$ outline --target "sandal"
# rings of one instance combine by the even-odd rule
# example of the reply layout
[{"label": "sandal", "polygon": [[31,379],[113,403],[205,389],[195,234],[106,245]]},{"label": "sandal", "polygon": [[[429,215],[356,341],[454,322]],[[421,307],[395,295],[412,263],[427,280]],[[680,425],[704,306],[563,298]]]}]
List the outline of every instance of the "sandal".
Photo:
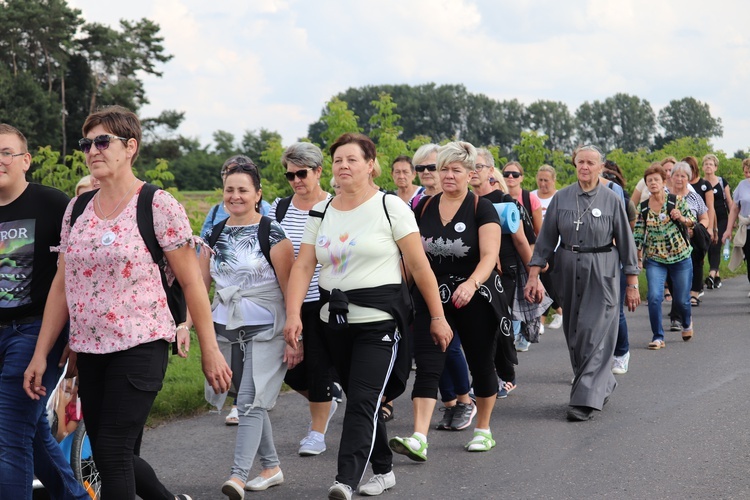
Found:
[{"label": "sandal", "polygon": [[379,418],[381,421],[386,422],[392,421],[394,417],[393,413],[394,409],[392,404],[387,402],[383,402],[380,407]]},{"label": "sandal", "polygon": [[465,449],[470,452],[482,452],[491,450],[496,444],[495,440],[492,438],[492,434],[487,432],[479,431],[475,430],[473,439],[465,446]]},{"label": "sandal", "polygon": [[657,350],[662,349],[666,347],[664,340],[654,340],[648,344],[648,349],[651,350]]},{"label": "sandal", "polygon": [[693,325],[691,320],[691,323],[687,328],[683,329],[682,333],[682,337],[683,341],[688,341],[692,339],[693,335]]},{"label": "sandal", "polygon": [[[422,440],[419,436],[413,435],[407,438],[395,437],[389,440],[389,446],[393,452],[404,455],[413,460],[419,462],[426,462],[427,460],[426,454],[428,446],[427,442]],[[413,447],[411,442],[416,442],[418,448]]]},{"label": "sandal", "polygon": [[698,297],[692,296],[691,295],[690,300],[691,307],[699,307],[701,302],[701,301]]}]

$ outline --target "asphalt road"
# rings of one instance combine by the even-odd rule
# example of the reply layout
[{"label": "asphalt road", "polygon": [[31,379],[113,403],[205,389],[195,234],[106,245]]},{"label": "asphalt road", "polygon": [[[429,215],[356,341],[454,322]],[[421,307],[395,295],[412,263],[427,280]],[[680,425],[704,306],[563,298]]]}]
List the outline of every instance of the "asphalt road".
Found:
[{"label": "asphalt road", "polygon": [[[519,354],[518,387],[506,400],[497,400],[491,426],[498,447],[487,453],[466,453],[462,447],[471,437],[471,430],[459,432],[430,431],[428,462],[419,464],[397,454],[393,459],[397,483],[384,497],[421,499],[442,497],[563,499],[570,498],[630,498],[647,499],[750,498],[750,328],[750,286],[744,277],[728,280],[720,290],[707,290],[700,307],[694,309],[694,339],[683,343],[679,333],[667,332],[666,348],[657,352],[645,349],[651,337],[646,304],[628,314],[631,348],[630,372],[618,377],[618,386],[603,412],[587,423],[569,423],[565,418],[572,374],[562,330],[548,330],[528,352]],[[224,499],[219,490],[231,467],[236,429],[223,425],[224,415],[209,413],[197,417],[172,422],[146,432],[142,453],[173,493],[188,493],[195,499]],[[343,408],[334,416],[327,437],[328,451],[317,457],[298,457],[298,443],[306,431],[309,418],[306,403],[298,394],[282,394],[270,417],[286,483],[260,493],[248,492],[246,498],[327,498],[327,488],[333,483]],[[389,436],[412,434],[411,407],[407,393],[396,402],[395,418],[388,426]]]}]

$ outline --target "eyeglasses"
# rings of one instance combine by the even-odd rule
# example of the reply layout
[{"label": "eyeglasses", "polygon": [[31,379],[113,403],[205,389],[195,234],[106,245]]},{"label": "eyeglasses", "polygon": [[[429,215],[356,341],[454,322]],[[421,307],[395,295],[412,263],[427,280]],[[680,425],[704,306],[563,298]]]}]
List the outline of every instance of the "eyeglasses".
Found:
[{"label": "eyeglasses", "polygon": [[425,165],[415,165],[415,168],[416,172],[423,172],[426,170],[431,172],[435,172],[437,168],[436,164],[429,164]]},{"label": "eyeglasses", "polygon": [[78,141],[79,146],[82,151],[87,155],[90,151],[92,144],[96,147],[97,150],[102,151],[108,149],[111,139],[115,139],[123,141],[125,144],[129,140],[126,138],[113,135],[104,134],[98,136],[93,139],[83,138]]},{"label": "eyeglasses", "polygon": [[289,182],[293,181],[296,175],[298,179],[302,180],[306,179],[308,175],[308,171],[314,170],[312,167],[306,167],[306,168],[298,170],[294,172],[290,172],[288,171],[283,174]]},{"label": "eyeglasses", "polygon": [[503,172],[503,177],[507,178],[511,178],[511,177],[515,179],[520,178],[523,174],[519,173],[521,172],[510,171],[506,171],[508,172]]},{"label": "eyeglasses", "polygon": [[10,152],[6,151],[0,151],[0,164],[2,164],[6,166],[11,164],[13,160],[14,157],[22,156],[26,154],[27,153],[20,153],[14,154]]},{"label": "eyeglasses", "polygon": [[490,165],[477,163],[475,166],[476,171],[477,170],[481,170],[487,168],[492,168]]},{"label": "eyeglasses", "polygon": [[238,170],[242,170],[248,172],[257,172],[257,166],[253,163],[242,157],[238,157],[231,163],[227,166],[222,169],[221,174],[223,177],[228,173]]}]

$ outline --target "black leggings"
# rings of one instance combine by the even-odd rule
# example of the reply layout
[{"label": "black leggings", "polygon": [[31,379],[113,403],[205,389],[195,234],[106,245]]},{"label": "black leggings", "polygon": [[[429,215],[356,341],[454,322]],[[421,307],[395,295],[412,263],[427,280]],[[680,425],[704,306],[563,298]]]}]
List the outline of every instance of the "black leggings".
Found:
[{"label": "black leggings", "polygon": [[320,301],[303,303],[301,311],[301,318],[303,326],[303,342],[304,356],[303,361],[292,369],[287,371],[285,382],[293,389],[297,391],[308,391],[308,401],[313,402],[328,402],[332,400],[331,388],[335,373],[323,340],[322,323],[319,316],[320,312]]},{"label": "black leggings", "polygon": [[[498,391],[498,383],[495,371],[495,359],[497,320],[489,303],[477,293],[468,304],[457,310],[450,301],[443,305],[447,320],[454,332],[458,332],[473,381],[474,392],[477,397],[488,397],[496,395]],[[434,343],[430,334],[430,315],[423,298],[416,290],[414,296],[416,315],[414,325],[414,355],[417,367],[413,389],[412,397],[437,399],[437,391],[446,356]]]},{"label": "black leggings", "polygon": [[94,460],[101,475],[101,497],[110,500],[134,500],[137,495],[145,500],[171,500],[175,497],[159,481],[150,465],[139,456],[144,425],[157,394],[161,388],[168,361],[169,342],[159,340],[133,347],[124,351],[102,354],[79,353],[77,359],[79,378],[79,393],[87,432],[91,442]]}]

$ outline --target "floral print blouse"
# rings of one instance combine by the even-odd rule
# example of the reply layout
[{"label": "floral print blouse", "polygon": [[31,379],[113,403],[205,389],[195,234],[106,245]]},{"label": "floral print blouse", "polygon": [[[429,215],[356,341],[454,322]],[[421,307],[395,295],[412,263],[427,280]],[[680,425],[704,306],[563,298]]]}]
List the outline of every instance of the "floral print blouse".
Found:
[{"label": "floral print blouse", "polygon": [[[90,201],[71,229],[70,220],[75,197],[67,207],[63,220],[60,247],[54,248],[65,256],[65,288],[70,317],[70,348],[76,352],[102,354],[126,350],[141,344],[161,339],[170,341],[174,339],[175,325],[169,310],[158,267],[154,262],[139,232],[136,220],[137,194],[115,219],[103,221],[94,212],[94,200]],[[184,208],[167,191],[159,190],[154,194],[153,207],[154,227],[157,240],[166,253],[188,244],[194,245],[192,231]]]}]

